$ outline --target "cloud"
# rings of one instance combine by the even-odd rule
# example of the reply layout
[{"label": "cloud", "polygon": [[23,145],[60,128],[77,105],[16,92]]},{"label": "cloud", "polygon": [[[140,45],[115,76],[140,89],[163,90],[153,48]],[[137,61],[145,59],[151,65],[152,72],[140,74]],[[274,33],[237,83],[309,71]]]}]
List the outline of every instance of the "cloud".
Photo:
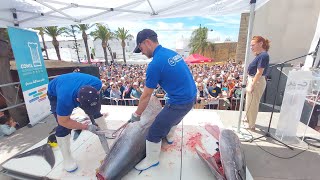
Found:
[{"label": "cloud", "polygon": [[182,22],[174,23],[169,23],[162,21],[153,22],[151,21],[137,21],[135,22],[109,22],[108,25],[110,29],[114,31],[115,30],[119,27],[124,27],[129,30],[130,34],[132,34],[135,38],[137,33],[141,30],[145,28],[149,28],[155,30],[158,35],[159,43],[165,47],[175,50],[176,48],[176,40],[182,37],[190,37],[192,32],[193,28],[185,26],[187,25]]},{"label": "cloud", "polygon": [[[193,30],[199,28],[199,26],[192,22],[178,19],[174,22],[166,22],[165,18],[164,20],[144,21],[123,21],[119,22],[115,21],[109,21],[103,24],[108,26],[113,32],[119,28],[117,27],[123,27],[128,30],[130,34],[136,38],[137,33],[141,30],[145,28],[149,28],[155,30],[158,35],[159,43],[165,47],[175,50],[176,48],[177,40],[179,40],[183,37],[185,39],[190,39]],[[215,22],[213,23],[207,23],[203,26],[208,26],[209,24],[213,24],[213,26],[229,27],[229,28],[234,26],[239,28],[239,23],[237,19],[231,16],[221,17],[205,17]],[[220,28],[208,32],[208,39],[215,40],[219,39],[223,42],[227,37],[233,40],[237,40],[237,35],[228,34]],[[62,40],[71,39],[66,37],[58,37],[58,40]],[[46,36],[45,39],[47,41],[51,41],[53,38]],[[195,20],[198,18],[190,17],[189,16],[188,20],[192,19]],[[81,33],[76,38],[82,39]],[[95,29],[92,27],[91,31]]]},{"label": "cloud", "polygon": [[223,23],[231,25],[239,25],[240,23],[240,16],[230,15],[226,16],[208,16],[202,17],[210,20],[211,20],[218,23],[221,22],[219,23]]},{"label": "cloud", "polygon": [[228,16],[209,16],[203,17],[210,20],[210,21],[214,21],[211,23],[207,23],[204,25],[209,26],[221,27],[230,28],[239,28],[240,22],[240,16],[230,15]]}]

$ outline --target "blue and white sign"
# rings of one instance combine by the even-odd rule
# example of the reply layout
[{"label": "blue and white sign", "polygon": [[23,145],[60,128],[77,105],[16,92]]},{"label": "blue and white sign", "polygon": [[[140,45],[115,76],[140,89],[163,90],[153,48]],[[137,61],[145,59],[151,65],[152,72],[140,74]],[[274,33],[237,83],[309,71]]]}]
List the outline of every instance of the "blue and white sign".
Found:
[{"label": "blue and white sign", "polygon": [[13,27],[9,27],[8,32],[15,59],[16,65],[18,72],[21,85],[26,106],[28,113],[30,124],[33,125],[44,118],[50,114],[50,105],[49,101],[47,97],[48,77],[41,51],[41,48],[37,34],[35,32],[23,29]]}]

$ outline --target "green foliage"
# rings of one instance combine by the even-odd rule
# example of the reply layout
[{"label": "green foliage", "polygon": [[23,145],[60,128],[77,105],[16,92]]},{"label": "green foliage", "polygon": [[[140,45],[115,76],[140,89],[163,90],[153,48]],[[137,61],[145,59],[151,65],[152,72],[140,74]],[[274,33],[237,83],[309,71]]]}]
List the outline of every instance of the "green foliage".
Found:
[{"label": "green foliage", "polygon": [[112,39],[114,38],[114,34],[110,31],[111,30],[104,25],[99,23],[96,24],[97,29],[96,29],[89,34],[95,39],[93,40],[95,40],[99,39],[103,41],[101,42],[107,42],[107,41]]},{"label": "green foliage", "polygon": [[44,27],[44,33],[45,33],[50,36],[50,37],[55,38],[58,36],[64,34],[62,33],[66,33],[66,29],[65,27],[61,27],[59,28],[56,26],[52,26],[48,27]]},{"label": "green foliage", "polygon": [[77,34],[81,32],[77,30],[79,29],[76,29],[74,25],[70,25],[70,27],[65,27],[64,33],[68,35],[67,36],[75,37],[76,35]]},{"label": "green foliage", "polygon": [[85,32],[93,27],[95,24],[90,25],[88,24],[78,24],[80,25],[75,25],[75,29],[76,28],[81,32]]},{"label": "green foliage", "polygon": [[123,28],[119,28],[118,26],[118,30],[115,31],[115,36],[118,40],[122,42],[129,39],[133,38],[133,37],[130,33],[129,35],[129,30],[125,30],[124,26]]},{"label": "green foliage", "polygon": [[39,31],[39,35],[42,35],[40,36],[44,35],[44,28],[42,27],[36,27],[38,28],[33,28],[34,30],[38,30]]},{"label": "green foliage", "polygon": [[208,32],[208,28],[204,27],[199,27],[199,28],[193,31],[191,37],[190,41],[188,46],[191,48],[190,52],[191,54],[196,53],[198,53],[204,55],[205,51],[208,50],[212,50],[212,52],[214,48],[214,44],[207,41]]}]

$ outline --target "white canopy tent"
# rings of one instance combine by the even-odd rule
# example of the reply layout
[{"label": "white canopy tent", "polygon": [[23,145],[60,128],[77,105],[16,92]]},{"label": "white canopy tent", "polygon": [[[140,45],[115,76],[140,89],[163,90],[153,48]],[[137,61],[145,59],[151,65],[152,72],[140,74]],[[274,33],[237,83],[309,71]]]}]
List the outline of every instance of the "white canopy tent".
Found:
[{"label": "white canopy tent", "polygon": [[[24,28],[51,26],[60,26],[74,24],[85,23],[89,24],[99,22],[122,21],[126,21],[149,20],[157,18],[168,18],[194,16],[221,16],[231,14],[239,14],[243,12],[250,12],[250,19],[248,31],[247,46],[245,61],[244,77],[243,82],[243,88],[246,84],[246,70],[249,54],[249,45],[253,26],[254,12],[270,0],[181,0],[168,0],[164,1],[154,0],[105,0],[54,0],[0,0],[1,5],[0,10],[0,27],[17,26]],[[238,132],[240,132],[240,126],[243,103],[243,95],[241,98]],[[241,94],[244,94],[245,89],[244,87]]]},{"label": "white canopy tent", "polygon": [[[98,22],[121,21],[148,20],[158,18],[167,18],[193,16],[205,16],[220,15],[220,16],[245,12],[249,12],[250,8],[250,0],[167,0],[165,1],[153,0],[71,0],[0,0],[1,4],[0,11],[0,27],[12,26],[15,24],[24,28],[50,26],[59,25],[57,26],[84,23],[93,23]],[[256,9],[264,5],[269,0],[258,0],[256,4]]]}]

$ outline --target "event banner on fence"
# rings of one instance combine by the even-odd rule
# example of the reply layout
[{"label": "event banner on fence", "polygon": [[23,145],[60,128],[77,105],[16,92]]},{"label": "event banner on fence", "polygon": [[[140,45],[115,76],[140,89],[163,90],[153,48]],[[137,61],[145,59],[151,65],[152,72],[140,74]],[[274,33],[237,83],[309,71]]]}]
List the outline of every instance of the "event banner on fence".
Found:
[{"label": "event banner on fence", "polygon": [[43,58],[41,51],[41,47],[36,32],[31,31],[13,27],[9,27],[8,32],[9,36],[15,59],[17,69],[21,85],[26,106],[30,123],[28,124],[33,125],[44,118],[50,114],[50,104],[47,95],[48,82],[49,82],[47,73]]}]

